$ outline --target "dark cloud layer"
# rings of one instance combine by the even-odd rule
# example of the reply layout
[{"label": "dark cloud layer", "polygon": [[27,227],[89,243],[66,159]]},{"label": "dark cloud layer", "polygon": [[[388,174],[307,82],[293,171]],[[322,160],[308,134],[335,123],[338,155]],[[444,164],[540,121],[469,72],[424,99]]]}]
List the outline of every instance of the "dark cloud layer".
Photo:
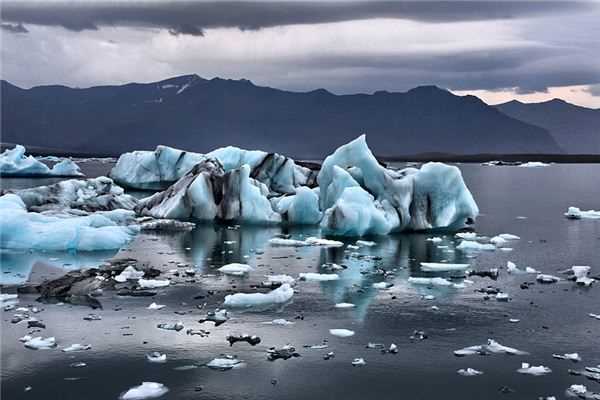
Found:
[{"label": "dark cloud layer", "polygon": [[399,18],[427,22],[453,22],[520,18],[572,11],[585,11],[595,6],[588,3],[524,1],[465,1],[461,2],[431,1],[308,2],[286,1],[241,2],[229,1],[210,2],[186,1],[140,2],[54,2],[13,0],[4,2],[2,9],[2,20],[18,24],[33,24],[51,26],[60,26],[73,31],[96,30],[103,26],[155,27],[168,29],[172,34],[187,34],[201,36],[206,29],[221,27],[236,27],[243,30],[250,30],[283,25],[337,22],[360,19],[385,18]]}]

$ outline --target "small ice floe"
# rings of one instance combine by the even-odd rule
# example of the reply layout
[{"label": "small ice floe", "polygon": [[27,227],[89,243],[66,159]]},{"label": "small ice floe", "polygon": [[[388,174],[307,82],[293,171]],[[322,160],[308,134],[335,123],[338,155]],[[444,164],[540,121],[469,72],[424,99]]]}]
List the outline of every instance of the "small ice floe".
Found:
[{"label": "small ice floe", "polygon": [[323,356],[324,361],[325,360],[329,360],[335,357],[335,353],[332,351],[327,353]]},{"label": "small ice floe", "polygon": [[215,326],[218,326],[224,323],[228,320],[229,320],[229,315],[226,309],[217,309],[214,311],[210,311],[202,318],[197,322],[201,323],[208,322],[208,321],[213,322]]},{"label": "small ice floe", "polygon": [[352,308],[356,307],[356,305],[352,303],[346,303],[342,302],[344,303],[339,303],[335,304],[335,308],[340,309],[345,309]]},{"label": "small ice floe", "polygon": [[140,400],[157,398],[162,396],[170,390],[166,386],[160,383],[152,382],[142,382],[142,384],[138,386],[131,388],[121,395],[120,398],[122,400]]},{"label": "small ice floe", "polygon": [[595,279],[589,277],[588,275],[591,268],[588,266],[573,266],[567,272],[573,275],[571,279],[574,279],[576,283],[581,286],[591,286],[595,280]]},{"label": "small ice floe", "polygon": [[286,360],[292,358],[300,357],[300,354],[296,352],[295,347],[289,344],[285,345],[280,348],[272,347],[267,350],[267,360],[272,361],[279,359]]},{"label": "small ice floe", "polygon": [[286,283],[292,285],[295,281],[295,279],[291,276],[283,274],[279,274],[281,275],[268,275],[266,276],[268,284],[282,284]]},{"label": "small ice floe", "polygon": [[358,240],[354,243],[358,246],[371,247],[376,245],[376,242],[371,241],[359,240]]},{"label": "small ice floe", "polygon": [[215,358],[205,365],[209,368],[223,371],[228,370],[235,368],[239,368],[243,366],[243,362],[234,356],[227,355],[222,355],[221,357]]},{"label": "small ice floe", "polygon": [[546,284],[550,284],[555,283],[561,280],[560,278],[549,274],[538,274],[536,278],[536,280],[540,283]]},{"label": "small ice floe", "polygon": [[477,238],[477,233],[475,232],[460,232],[455,234],[456,237],[467,240],[476,240]]},{"label": "small ice floe", "polygon": [[64,352],[76,352],[89,350],[91,349],[91,345],[87,344],[73,344],[61,350]]},{"label": "small ice floe", "polygon": [[147,309],[152,310],[158,310],[162,309],[166,307],[166,305],[158,304],[154,302],[147,307]]},{"label": "small ice floe", "polygon": [[460,244],[456,248],[456,249],[467,252],[490,251],[496,250],[496,245],[489,243],[485,244],[470,240],[462,240]]},{"label": "small ice floe", "polygon": [[130,265],[125,268],[120,274],[114,277],[114,280],[120,283],[124,283],[128,280],[138,280],[144,276],[144,271],[140,271],[136,270],[133,266]]},{"label": "small ice floe", "polygon": [[157,328],[165,330],[173,330],[178,332],[184,329],[184,326],[182,322],[178,322],[174,323],[162,323],[157,325]]},{"label": "small ice floe", "polygon": [[476,376],[484,374],[482,373],[484,372],[471,368],[467,368],[465,369],[460,369],[456,372],[460,375],[468,377],[472,376]]},{"label": "small ice floe", "polygon": [[518,240],[522,239],[518,236],[513,234],[507,233],[503,233],[496,236],[499,237],[507,241],[512,240]]},{"label": "small ice floe", "polygon": [[253,335],[244,334],[238,335],[233,335],[229,334],[226,338],[230,345],[231,347],[234,343],[239,342],[246,342],[252,346],[254,346],[260,343],[261,341],[260,337]]},{"label": "small ice floe", "polygon": [[282,326],[292,325],[295,324],[294,322],[286,320],[287,319],[273,319],[275,320],[263,322],[263,324],[277,325]]},{"label": "small ice floe", "polygon": [[288,284],[283,284],[278,288],[268,293],[238,293],[226,296],[225,298],[224,305],[229,307],[246,308],[268,306],[268,305],[285,303],[293,297],[294,289]]},{"label": "small ice floe", "polygon": [[341,271],[347,268],[348,267],[344,266],[334,263],[325,263],[320,267],[324,270],[329,271]]},{"label": "small ice floe", "polygon": [[559,359],[568,360],[575,362],[578,362],[582,360],[578,353],[566,353],[564,354],[552,354],[553,358]]},{"label": "small ice floe", "polygon": [[439,277],[430,278],[426,277],[409,277],[408,280],[409,283],[417,285],[438,286],[445,286],[449,287],[451,286],[455,288],[460,288],[464,287],[464,284],[456,284],[449,280],[445,278]]},{"label": "small ice floe", "polygon": [[51,349],[57,346],[56,342],[55,337],[50,337],[44,338],[40,336],[31,338],[25,342],[24,341],[24,346],[29,349],[35,350],[46,349]]},{"label": "small ice floe", "polygon": [[475,270],[466,271],[466,275],[469,277],[474,276],[485,278],[485,277],[489,278],[493,280],[497,280],[499,276],[499,269],[497,268],[492,268],[488,270],[483,270],[473,271]]},{"label": "small ice floe", "polygon": [[571,397],[575,397],[583,399],[600,399],[600,393],[594,393],[589,391],[585,385],[580,385],[574,384],[569,387],[565,392],[567,396]]},{"label": "small ice floe", "polygon": [[268,241],[273,246],[289,246],[293,247],[312,246],[335,247],[341,247],[344,245],[343,242],[313,237],[310,237],[305,240],[298,240],[282,238],[273,238]]},{"label": "small ice floe", "polygon": [[388,352],[393,354],[397,354],[399,350],[398,349],[397,344],[396,346],[393,342],[389,347]]},{"label": "small ice floe", "polygon": [[507,272],[510,273],[521,274],[528,273],[532,274],[535,273],[539,273],[539,271],[535,270],[536,269],[530,267],[526,267],[525,270],[522,270],[517,267],[516,264],[510,261],[507,261]]},{"label": "small ice floe", "polygon": [[300,280],[311,281],[330,281],[337,280],[339,279],[339,275],[334,273],[330,274],[310,273],[299,273],[299,278]]},{"label": "small ice floe", "polygon": [[529,353],[510,347],[502,345],[494,340],[489,338],[487,344],[481,345],[470,346],[465,348],[453,351],[454,355],[459,357],[479,354],[480,355],[484,355],[489,353],[496,354],[523,355],[525,355]]},{"label": "small ice floe", "polygon": [[367,349],[384,349],[385,347],[385,345],[381,343],[375,343],[369,342],[366,346]]},{"label": "small ice floe", "polygon": [[344,338],[353,336],[355,333],[354,331],[346,329],[330,329],[329,332],[331,335]]},{"label": "small ice floe", "polygon": [[147,353],[146,356],[147,361],[148,361],[152,363],[164,363],[168,360],[166,354],[162,354],[159,352],[155,351],[153,352]]},{"label": "small ice floe", "polygon": [[170,282],[169,280],[159,280],[149,279],[147,280],[142,278],[138,280],[138,285],[143,289],[151,289],[160,288],[164,287],[169,286]]},{"label": "small ice floe", "polygon": [[82,368],[87,366],[88,365],[84,362],[74,362],[68,365],[71,367],[74,368]]},{"label": "small ice floe", "polygon": [[434,243],[438,243],[443,241],[444,240],[440,237],[433,237],[431,238],[427,238],[426,241],[430,241]]},{"label": "small ice floe", "polygon": [[501,292],[499,293],[497,293],[495,298],[496,298],[497,301],[502,302],[507,302],[511,299],[510,298],[509,294]]},{"label": "small ice floe", "polygon": [[583,376],[590,380],[600,383],[600,366],[597,368],[591,367],[587,367],[583,370],[575,370],[569,369],[568,371],[570,375],[581,376]]},{"label": "small ice floe", "polygon": [[541,366],[532,366],[528,363],[522,363],[520,368],[516,371],[523,374],[527,374],[536,376],[540,376],[548,374],[552,372],[553,371],[549,368],[545,366],[539,365]]},{"label": "small ice floe", "polygon": [[511,323],[519,323],[520,321],[520,319],[512,318],[511,317],[508,321]]},{"label": "small ice floe", "polygon": [[536,168],[549,166],[550,164],[542,162],[536,161],[528,161],[530,162],[525,162],[518,165],[519,167],[528,168]]},{"label": "small ice floe", "polygon": [[589,313],[588,316],[592,318],[600,320],[600,314]]},{"label": "small ice floe", "polygon": [[23,343],[28,341],[32,339],[32,336],[28,335],[26,335],[18,339],[20,342],[24,342]]},{"label": "small ice floe", "polygon": [[357,366],[362,366],[366,365],[366,360],[365,362],[364,358],[356,358],[352,361],[352,365],[356,367]]},{"label": "small ice floe", "polygon": [[17,303],[18,301],[18,294],[12,294],[0,293],[0,307],[3,307],[9,305],[13,305]]},{"label": "small ice floe", "polygon": [[226,265],[225,265],[218,269],[218,271],[224,274],[228,275],[241,276],[246,274],[253,270],[254,269],[250,266],[246,264],[236,263],[231,263]]},{"label": "small ice floe", "polygon": [[590,210],[585,211],[580,209],[576,207],[569,207],[567,211],[564,215],[569,219],[600,219],[600,211]]},{"label": "small ice floe", "polygon": [[393,284],[389,282],[377,282],[372,284],[372,287],[376,289],[384,290],[389,288],[393,286]]},{"label": "small ice floe", "polygon": [[88,314],[88,315],[83,317],[83,320],[88,321],[97,321],[102,320],[102,317],[100,315],[94,314]]},{"label": "small ice floe", "polygon": [[421,270],[427,272],[447,272],[464,271],[468,268],[470,264],[455,264],[447,263],[425,262],[420,262]]},{"label": "small ice floe", "polygon": [[428,337],[428,336],[425,331],[421,330],[414,330],[412,335],[409,338],[412,340],[417,340],[421,341],[427,339]]}]

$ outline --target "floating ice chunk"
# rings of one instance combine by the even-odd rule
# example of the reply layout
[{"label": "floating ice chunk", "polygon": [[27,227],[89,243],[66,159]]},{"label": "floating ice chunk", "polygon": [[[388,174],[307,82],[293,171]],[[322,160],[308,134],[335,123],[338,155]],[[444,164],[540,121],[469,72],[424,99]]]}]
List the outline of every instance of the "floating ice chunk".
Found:
[{"label": "floating ice chunk", "polygon": [[220,370],[229,370],[234,368],[238,368],[243,366],[243,362],[235,357],[229,356],[225,356],[223,357],[215,358],[205,365],[209,368]]},{"label": "floating ice chunk", "polygon": [[504,234],[500,234],[496,237],[499,237],[507,241],[510,240],[520,240],[520,237],[516,235],[507,233],[502,233]]},{"label": "floating ice chunk", "polygon": [[588,274],[591,268],[588,266],[573,266],[572,265],[571,270],[575,278],[580,278],[587,277]]},{"label": "floating ice chunk", "polygon": [[157,328],[165,330],[173,330],[177,332],[178,332],[184,329],[184,325],[180,320],[179,322],[173,323],[162,323],[157,325]]},{"label": "floating ice chunk", "polygon": [[160,383],[152,382],[142,382],[142,384],[138,386],[131,388],[121,395],[120,398],[122,400],[140,400],[157,398],[162,396],[170,390],[166,386]]},{"label": "floating ice chunk", "polygon": [[114,277],[114,280],[121,283],[125,282],[128,280],[137,280],[143,277],[144,275],[144,271],[140,271],[136,270],[133,266],[127,266],[120,274]]},{"label": "floating ice chunk", "polygon": [[529,161],[531,162],[526,162],[519,164],[519,167],[533,168],[544,167],[549,166],[550,164],[542,162],[534,161]]},{"label": "floating ice chunk", "polygon": [[344,243],[340,241],[314,237],[310,237],[305,240],[305,241],[308,245],[313,246],[334,247],[341,247],[345,244]]},{"label": "floating ice chunk", "polygon": [[25,156],[26,148],[21,145],[17,145],[12,149],[8,149],[0,154],[0,175],[5,176],[83,176],[79,168],[76,163],[69,159],[65,159],[57,163],[51,168],[36,159],[32,156]]},{"label": "floating ice chunk", "polygon": [[307,246],[307,242],[300,240],[289,239],[283,238],[270,238],[269,243],[273,246],[283,246],[298,247]]},{"label": "floating ice chunk", "polygon": [[282,274],[278,275],[267,275],[266,277],[268,282],[271,283],[278,284],[282,284],[286,283],[291,285],[295,282],[294,278],[288,275]]},{"label": "floating ice chunk", "polygon": [[567,396],[582,398],[594,398],[592,397],[587,397],[585,396],[589,393],[586,386],[574,384],[569,387],[566,391]]},{"label": "floating ice chunk", "polygon": [[522,274],[524,273],[535,274],[539,274],[539,271],[535,270],[535,269],[530,267],[526,267],[525,270],[522,270],[517,267],[516,264],[510,261],[507,261],[507,272],[510,273]]},{"label": "floating ice chunk", "polygon": [[532,375],[537,376],[545,375],[552,372],[553,371],[549,368],[545,366],[539,365],[541,366],[531,366],[530,364],[526,363],[522,363],[520,368],[516,371],[523,374],[528,374]]},{"label": "floating ice chunk", "polygon": [[290,196],[285,196],[281,198],[273,199],[274,209],[285,218],[284,219],[293,224],[309,224],[314,225],[319,223],[322,218],[322,213],[319,207],[319,197],[317,192],[307,187],[300,187],[295,189],[295,194]]},{"label": "floating ice chunk", "polygon": [[482,373],[484,372],[471,368],[467,368],[465,369],[460,369],[456,372],[460,375],[469,377],[472,376],[476,376],[484,374]]},{"label": "floating ice chunk", "polygon": [[164,363],[168,360],[166,354],[162,354],[159,352],[152,352],[147,354],[146,353],[146,358],[149,362],[154,363]]},{"label": "floating ice chunk", "polygon": [[23,202],[20,197],[14,194],[7,194],[0,197],[0,248],[7,249],[39,250],[46,251],[93,251],[118,249],[130,241],[137,232],[135,227],[117,225],[114,221],[109,218],[112,214],[93,214],[88,216],[68,217],[56,217],[27,211]]},{"label": "floating ice chunk", "polygon": [[470,355],[491,353],[496,354],[524,355],[528,354],[523,351],[510,347],[502,345],[494,340],[489,338],[487,344],[481,345],[470,346],[465,348],[454,351],[454,355],[461,357]]},{"label": "floating ice chunk", "polygon": [[475,240],[478,238],[476,232],[460,232],[455,234],[456,237],[467,240]]},{"label": "floating ice chunk", "polygon": [[453,286],[453,283],[447,279],[439,277],[430,278],[424,277],[409,277],[408,282],[416,285],[420,285],[443,286]]},{"label": "floating ice chunk", "polygon": [[250,272],[253,268],[250,266],[246,264],[234,263],[230,263],[218,269],[221,273],[229,275],[240,276],[244,275]]},{"label": "floating ice chunk", "polygon": [[154,310],[159,310],[165,307],[166,307],[166,305],[158,304],[154,302],[147,307],[147,309]]},{"label": "floating ice chunk", "polygon": [[600,320],[600,314],[589,313],[588,316],[592,318]]},{"label": "floating ice chunk", "polygon": [[427,238],[426,241],[430,241],[436,243],[442,242],[444,240],[440,237],[434,237],[430,238]]},{"label": "floating ice chunk", "polygon": [[376,289],[380,289],[382,290],[387,289],[393,286],[393,284],[389,282],[377,282],[372,284],[372,287]]},{"label": "floating ice chunk", "polygon": [[469,264],[460,264],[442,263],[424,262],[420,262],[421,270],[428,272],[447,272],[462,271],[466,270],[469,266]]},{"label": "floating ice chunk", "polygon": [[144,278],[138,280],[138,285],[143,289],[152,289],[165,287],[170,285],[170,281],[168,280],[142,279]]},{"label": "floating ice chunk", "polygon": [[31,338],[24,343],[24,347],[35,350],[42,349],[49,349],[53,348],[57,346],[56,342],[55,337],[50,337],[44,338],[40,336]]},{"label": "floating ice chunk", "polygon": [[497,247],[501,247],[505,245],[507,241],[503,238],[499,236],[493,236],[489,241]]},{"label": "floating ice chunk", "polygon": [[510,298],[509,294],[501,292],[496,294],[496,300],[500,302],[506,302],[510,300]]},{"label": "floating ice chunk", "polygon": [[8,304],[14,304],[19,301],[18,300],[18,294],[12,294],[0,293],[0,306],[4,306]]},{"label": "floating ice chunk", "polygon": [[292,325],[296,323],[289,321],[285,319],[274,319],[274,320],[266,322],[263,323],[265,324],[278,325],[283,326]]},{"label": "floating ice chunk", "polygon": [[310,273],[299,273],[299,279],[301,280],[312,281],[327,281],[338,280],[340,275],[336,274],[330,274]]},{"label": "floating ice chunk", "polygon": [[371,247],[375,246],[376,244],[376,242],[372,241],[361,240],[357,240],[355,244],[358,246]]},{"label": "floating ice chunk", "polygon": [[463,240],[456,248],[456,249],[468,252],[487,251],[494,251],[496,248],[496,246],[492,244],[485,244],[470,240]]},{"label": "floating ice chunk", "polygon": [[354,331],[346,329],[330,329],[329,332],[331,335],[339,337],[349,337],[354,335],[355,333]]},{"label": "floating ice chunk", "polygon": [[552,275],[546,274],[538,274],[536,278],[536,279],[538,282],[547,284],[554,283],[560,281],[560,278]]},{"label": "floating ice chunk", "polygon": [[352,308],[356,307],[355,304],[351,303],[337,303],[336,305],[335,303],[335,308],[341,309],[345,309]]},{"label": "floating ice chunk", "polygon": [[572,219],[600,219],[600,211],[591,210],[585,211],[580,209],[576,207],[569,207],[566,213],[564,214],[567,218]]},{"label": "floating ice chunk", "polygon": [[244,308],[268,306],[268,305],[285,303],[293,297],[294,291],[290,285],[286,283],[281,285],[280,287],[268,293],[238,293],[226,296],[224,303],[225,306]]},{"label": "floating ice chunk", "polygon": [[362,366],[366,365],[366,360],[365,362],[364,358],[356,358],[352,361],[352,365],[355,366]]},{"label": "floating ice chunk", "polygon": [[91,349],[91,345],[87,344],[84,345],[80,344],[73,344],[61,350],[64,352],[75,352],[89,350]]},{"label": "floating ice chunk", "polygon": [[578,362],[582,360],[578,353],[566,353],[561,355],[559,354],[553,354],[552,356],[557,359],[560,359],[569,360],[574,362]]}]

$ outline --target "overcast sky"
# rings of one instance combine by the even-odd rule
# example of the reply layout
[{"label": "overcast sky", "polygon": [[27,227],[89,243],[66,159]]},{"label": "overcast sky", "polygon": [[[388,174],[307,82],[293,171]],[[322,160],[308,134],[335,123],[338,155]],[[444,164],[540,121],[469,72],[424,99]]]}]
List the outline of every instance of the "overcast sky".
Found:
[{"label": "overcast sky", "polygon": [[418,85],[434,84],[461,94],[472,93],[493,104],[517,98],[526,101],[540,101],[558,97],[577,104],[600,108],[600,2],[585,3],[536,1],[530,2],[485,1],[439,2],[424,1],[406,2],[334,2],[276,1],[253,2],[77,1],[65,2],[20,0],[2,2],[2,78],[22,87],[44,84],[59,84],[82,87],[97,85],[155,81],[178,75],[195,73],[203,77],[246,78],[257,84],[292,90],[310,90],[322,87],[336,93],[372,92],[377,90],[404,91]]}]

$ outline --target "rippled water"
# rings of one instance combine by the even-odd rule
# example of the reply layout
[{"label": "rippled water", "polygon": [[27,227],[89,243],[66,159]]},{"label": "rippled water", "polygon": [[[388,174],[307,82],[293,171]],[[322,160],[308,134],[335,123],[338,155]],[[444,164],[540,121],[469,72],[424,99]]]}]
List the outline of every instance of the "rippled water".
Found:
[{"label": "rippled water", "polygon": [[[103,320],[88,322],[81,319],[93,310],[71,305],[41,305],[45,310],[35,316],[47,325],[42,335],[56,337],[60,347],[75,343],[90,343],[93,349],[78,353],[64,353],[59,350],[26,350],[17,339],[27,332],[25,325],[9,323],[13,312],[2,311],[2,398],[93,399],[115,399],[127,389],[144,381],[162,382],[171,390],[164,398],[259,399],[343,398],[424,399],[531,399],[553,395],[563,399],[565,389],[572,383],[585,383],[590,390],[600,392],[600,384],[567,374],[567,369],[600,364],[600,321],[588,317],[587,313],[600,313],[600,286],[579,289],[571,281],[520,289],[521,282],[534,280],[534,276],[509,275],[503,270],[498,281],[473,277],[474,284],[463,289],[417,287],[407,282],[408,276],[428,276],[419,269],[420,261],[469,262],[474,270],[504,266],[508,260],[554,274],[573,265],[590,265],[594,274],[600,275],[598,256],[600,241],[600,221],[567,221],[562,214],[570,204],[585,209],[600,208],[600,165],[554,165],[543,168],[461,166],[464,177],[482,211],[476,230],[482,235],[513,233],[523,238],[511,244],[513,252],[483,252],[473,258],[453,248],[459,243],[450,233],[438,244],[425,239],[436,235],[404,234],[373,239],[378,245],[348,251],[344,248],[296,248],[268,246],[268,240],[281,232],[297,237],[319,234],[315,228],[293,229],[246,227],[200,226],[192,232],[173,234],[143,234],[114,257],[131,257],[167,272],[178,264],[195,265],[198,273],[192,282],[182,277],[174,279],[176,284],[152,298],[124,298],[108,292],[101,296]],[[219,327],[196,322],[204,312],[197,305],[209,310],[220,306],[226,293],[251,292],[266,274],[317,272],[326,261],[345,265],[339,280],[330,282],[298,282],[291,304],[261,312],[231,311],[232,319]],[[37,280],[66,268],[96,265],[113,254],[2,254],[3,283]],[[531,355],[454,357],[452,350],[485,342],[489,338],[526,351]],[[247,364],[242,368],[221,372],[200,366],[222,353],[236,355]],[[244,262],[256,267],[246,278],[223,277],[215,269],[229,262]],[[292,343],[302,357],[285,360],[267,361],[266,348]],[[210,330],[207,338],[156,329],[156,323],[182,321],[186,328]],[[474,290],[489,285],[499,286],[513,298],[508,304],[485,299]],[[522,361],[549,366],[554,372],[541,378],[515,373]],[[263,342],[254,347],[246,343],[227,344],[227,333],[248,333],[260,336]],[[375,290],[371,284],[383,280],[376,268],[395,269],[394,286],[388,290]],[[368,342],[398,345],[399,354],[386,354],[365,347]],[[578,352],[584,360],[580,365],[552,358],[552,353]],[[144,357],[149,350],[168,354],[166,364],[150,364]],[[3,187],[23,187],[41,184],[41,180],[3,180]],[[332,337],[328,331],[333,328],[351,329],[357,333],[349,338]],[[455,370],[469,367],[484,371],[481,377],[461,377]],[[281,327],[263,323],[284,317],[295,324]],[[414,330],[424,330],[429,337],[423,341],[409,339]],[[145,309],[153,301],[168,306],[158,312]],[[355,309],[335,309],[335,303],[354,302]],[[353,368],[351,360],[362,356],[368,365]],[[320,350],[302,347],[322,343],[326,338],[329,348]],[[35,296],[23,296],[20,305],[35,304]],[[88,364],[83,368],[68,367],[77,360]],[[334,350],[335,358],[324,361],[323,354]],[[97,170],[92,175],[102,172],[105,166],[86,166]],[[514,392],[505,395],[499,388],[510,387]],[[509,323],[509,318],[519,318],[520,323]],[[425,295],[434,295],[434,300],[424,300]]]}]

